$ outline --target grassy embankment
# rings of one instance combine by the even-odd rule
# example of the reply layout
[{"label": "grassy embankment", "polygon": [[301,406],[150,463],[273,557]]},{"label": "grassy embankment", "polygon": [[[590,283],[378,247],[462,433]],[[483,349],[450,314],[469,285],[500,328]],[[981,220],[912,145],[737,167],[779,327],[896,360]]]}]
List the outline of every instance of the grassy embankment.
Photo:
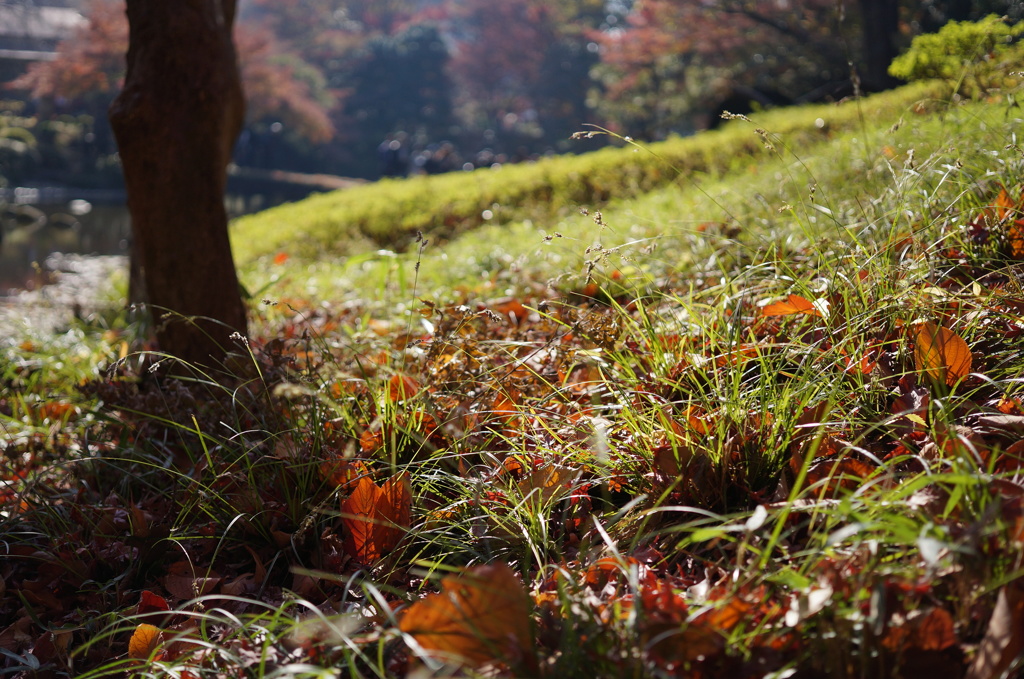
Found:
[{"label": "grassy embankment", "polygon": [[[135,666],[159,675],[305,675],[400,676],[447,659],[475,670],[523,676],[892,676],[999,676],[1021,650],[1024,394],[1021,192],[1024,158],[1014,136],[1021,119],[1008,91],[984,103],[944,105],[933,90],[916,88],[834,108],[782,111],[705,136],[637,149],[632,147],[516,168],[377,185],[320,197],[238,222],[235,235],[244,280],[257,294],[253,355],[226,384],[101,378],[76,395],[61,389],[57,369],[43,339],[4,351],[4,535],[8,547],[0,649],[56,672],[107,674]],[[450,573],[444,598],[419,599]],[[92,359],[117,343],[109,332]],[[479,223],[484,209],[501,225]]]}]

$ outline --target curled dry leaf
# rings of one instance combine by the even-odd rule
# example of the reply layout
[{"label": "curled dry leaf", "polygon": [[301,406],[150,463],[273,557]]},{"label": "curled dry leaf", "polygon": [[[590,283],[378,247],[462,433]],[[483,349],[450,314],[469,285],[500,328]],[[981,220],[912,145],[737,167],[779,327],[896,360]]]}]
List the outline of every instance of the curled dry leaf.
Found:
[{"label": "curled dry leaf", "polygon": [[391,477],[383,486],[378,486],[368,477],[361,478],[350,495],[341,502],[342,523],[345,529],[344,544],[347,553],[364,564],[372,564],[396,547],[411,524],[411,513],[412,497],[407,472]]},{"label": "curled dry leaf", "polygon": [[137,612],[140,615],[150,613],[168,611],[169,606],[166,600],[162,597],[148,590],[144,590],[140,596],[140,600],[138,605]]},{"label": "curled dry leaf", "polygon": [[952,386],[964,378],[971,372],[972,360],[970,349],[964,340],[951,330],[928,322],[920,325],[915,340],[914,358],[917,370],[927,375],[935,381]]},{"label": "curled dry leaf", "polygon": [[412,636],[420,647],[430,655],[440,660],[477,666],[496,661],[515,666],[532,665],[528,654],[532,646],[530,618],[530,600],[523,587],[510,568],[502,563],[470,569],[460,576],[450,576],[442,579],[442,593],[430,595],[410,607],[401,620],[400,631]]}]

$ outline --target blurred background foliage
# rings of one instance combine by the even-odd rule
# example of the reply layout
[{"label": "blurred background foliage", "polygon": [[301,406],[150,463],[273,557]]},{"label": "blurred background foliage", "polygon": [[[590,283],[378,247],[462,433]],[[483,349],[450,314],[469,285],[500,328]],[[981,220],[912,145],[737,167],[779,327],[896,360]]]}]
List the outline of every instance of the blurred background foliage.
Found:
[{"label": "blurred background foliage", "polygon": [[[649,142],[716,126],[721,110],[743,113],[778,105],[831,100],[900,84],[887,68],[916,35],[936,31],[951,21],[977,20],[994,13],[1016,22],[1024,10],[1016,0],[860,0],[855,3],[818,0],[245,0],[235,37],[249,100],[248,122],[235,154],[240,166],[366,178],[459,170],[594,148],[608,137],[570,144],[569,135],[588,123]],[[121,82],[128,31],[120,0],[4,0],[0,9],[13,17],[43,11],[50,4],[74,13],[44,59],[17,59],[0,43],[0,77],[6,79],[0,137],[0,174],[7,185],[39,177],[62,181],[117,182],[116,151],[104,115]],[[0,41],[20,38],[13,20]]]}]

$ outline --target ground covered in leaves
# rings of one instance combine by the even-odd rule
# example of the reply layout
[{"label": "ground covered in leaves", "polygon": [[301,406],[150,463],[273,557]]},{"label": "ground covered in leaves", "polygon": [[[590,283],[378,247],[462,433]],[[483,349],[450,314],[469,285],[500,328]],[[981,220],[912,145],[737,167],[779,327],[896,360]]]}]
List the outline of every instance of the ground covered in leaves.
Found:
[{"label": "ground covered in leaves", "polygon": [[[104,335],[108,368],[63,392],[24,342],[3,363],[0,547],[0,667],[9,676],[491,676],[840,677],[871,676],[992,677],[1019,670],[1024,643],[1024,287],[1024,215],[1019,150],[1011,150],[948,204],[870,224],[855,238],[759,251],[727,266],[714,258],[686,271],[602,268],[610,253],[599,245],[587,251],[589,265],[575,286],[524,281],[514,295],[494,298],[467,291],[454,300],[410,299],[408,313],[385,316],[359,301],[336,304],[293,298],[257,303],[254,336],[221,372],[172,377],[167,358],[134,349],[128,328],[112,327]],[[694,226],[693,236],[727,253],[741,224],[711,221]],[[904,174],[916,173],[913,154],[882,149]]]}]

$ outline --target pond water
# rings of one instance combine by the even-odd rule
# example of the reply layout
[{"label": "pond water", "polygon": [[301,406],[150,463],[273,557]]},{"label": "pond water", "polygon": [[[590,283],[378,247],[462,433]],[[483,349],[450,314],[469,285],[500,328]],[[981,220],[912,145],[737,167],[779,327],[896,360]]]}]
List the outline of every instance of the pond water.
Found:
[{"label": "pond water", "polygon": [[64,253],[100,255],[127,255],[130,232],[130,218],[122,197],[118,203],[116,195],[90,195],[93,200],[79,197],[69,198],[70,194],[46,194],[22,189],[20,194],[3,196],[7,200],[0,200],[0,297],[7,296],[19,289],[34,289],[46,281],[46,276],[40,267],[52,253]]},{"label": "pond water", "polygon": [[[54,253],[88,255],[128,255],[130,239],[130,218],[123,191],[69,189],[61,187],[0,189],[0,299],[21,290],[35,289],[49,281],[41,266]],[[235,169],[230,177],[225,205],[230,218],[287,202],[301,199],[313,192],[338,189],[361,183],[361,181],[323,175],[304,175],[273,170]]]}]

